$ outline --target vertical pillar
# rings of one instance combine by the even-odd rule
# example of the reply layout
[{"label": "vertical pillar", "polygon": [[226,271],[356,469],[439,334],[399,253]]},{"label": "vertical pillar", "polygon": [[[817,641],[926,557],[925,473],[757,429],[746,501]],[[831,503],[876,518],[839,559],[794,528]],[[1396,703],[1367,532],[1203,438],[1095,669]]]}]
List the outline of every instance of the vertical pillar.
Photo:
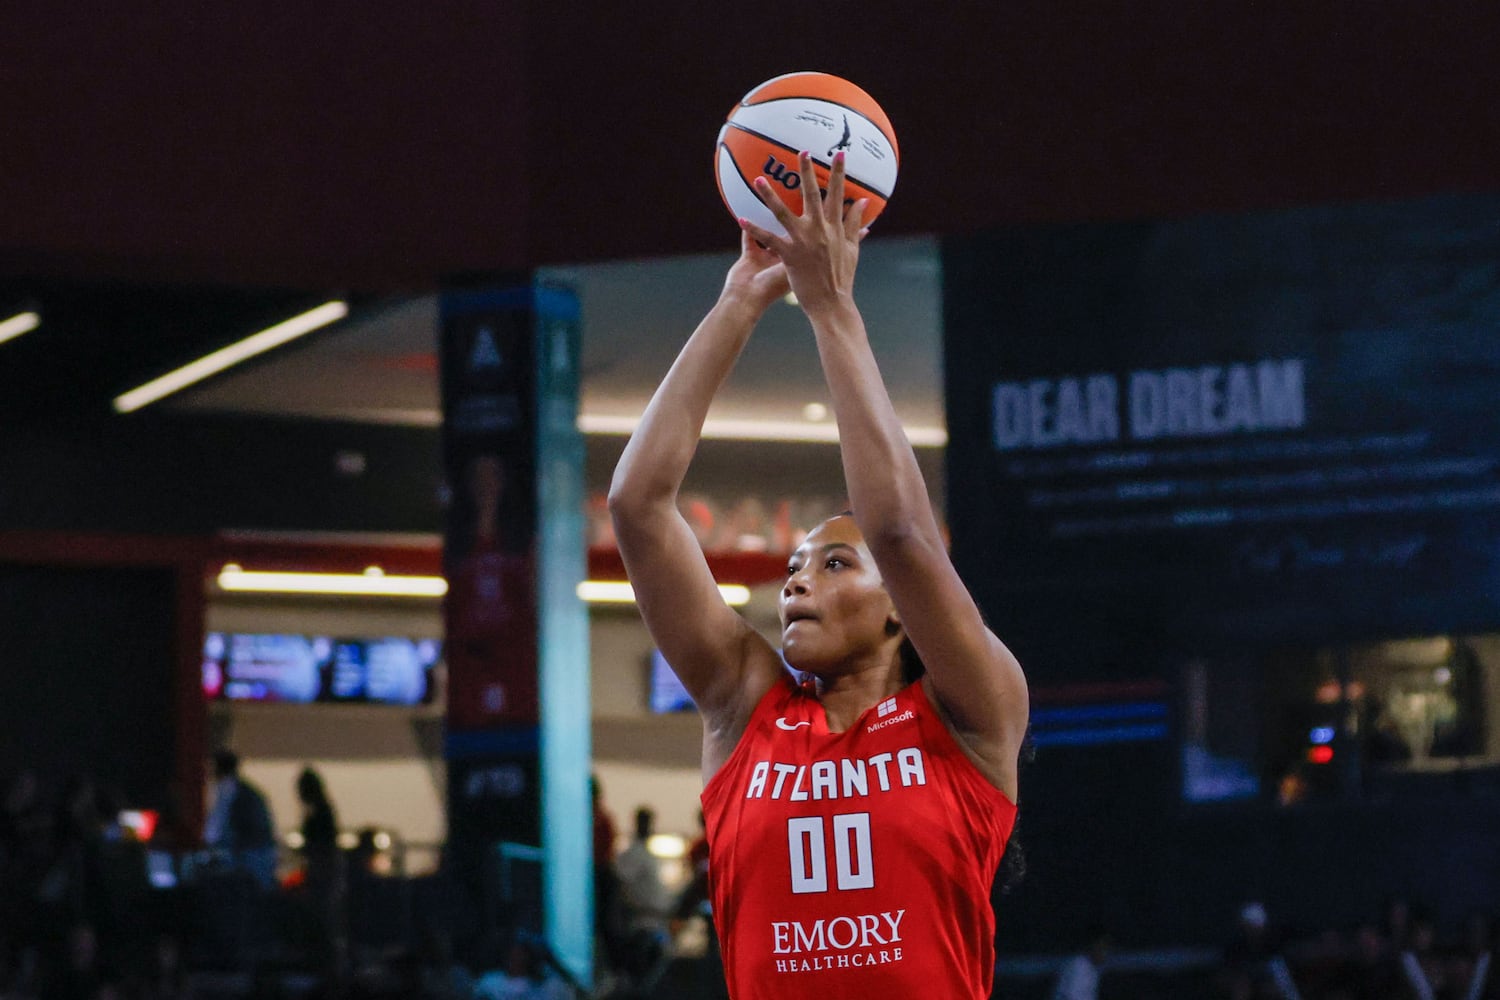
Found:
[{"label": "vertical pillar", "polygon": [[[451,492],[445,537],[445,567],[450,586],[445,615],[448,674],[446,738],[450,864],[458,878],[486,887],[486,914],[545,936],[560,962],[586,985],[592,965],[592,865],[589,796],[589,658],[586,613],[575,592],[586,568],[583,511],[583,445],[576,429],[579,326],[576,298],[570,291],[517,280],[482,289],[454,290],[443,295],[440,331],[446,480]],[[540,872],[496,871],[499,864],[525,865],[519,854],[502,861],[498,845],[509,842],[541,848]],[[494,893],[503,883],[514,897],[503,914]]]},{"label": "vertical pillar", "polygon": [[571,290],[546,286],[536,289],[539,404],[539,537],[541,762],[545,911],[548,939],[556,955],[581,983],[591,984],[594,917],[592,811],[589,783],[591,767],[591,687],[588,613],[576,590],[587,573],[584,442],[577,426],[581,329],[577,297]]}]

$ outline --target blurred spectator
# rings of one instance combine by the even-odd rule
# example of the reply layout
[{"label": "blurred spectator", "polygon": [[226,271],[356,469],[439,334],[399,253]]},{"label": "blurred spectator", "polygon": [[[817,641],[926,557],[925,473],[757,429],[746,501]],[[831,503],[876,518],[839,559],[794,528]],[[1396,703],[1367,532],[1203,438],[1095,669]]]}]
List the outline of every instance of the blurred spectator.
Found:
[{"label": "blurred spectator", "polygon": [[1286,958],[1295,976],[1295,981],[1302,994],[1312,1000],[1344,1000],[1344,983],[1349,972],[1350,940],[1336,928],[1327,928],[1303,941],[1287,941]]},{"label": "blurred spectator", "polygon": [[422,933],[420,953],[419,991],[423,1000],[469,1000],[475,995],[474,982],[467,968],[457,960],[451,936],[436,928],[428,928]]},{"label": "blurred spectator", "polygon": [[33,912],[37,890],[48,867],[52,848],[52,819],[42,795],[41,785],[34,772],[28,770],[18,773],[6,789],[0,820],[0,947],[5,953],[0,963],[8,967],[13,977],[20,976],[28,962],[34,965],[42,932]]},{"label": "blurred spectator", "polygon": [[571,1000],[573,992],[549,965],[545,948],[525,935],[518,935],[509,945],[503,968],[482,973],[476,981],[473,994],[476,1000]]},{"label": "blurred spectator", "polygon": [[635,819],[635,837],[617,859],[615,866],[618,877],[625,936],[618,967],[626,979],[625,991],[628,996],[647,996],[656,979],[661,975],[670,956],[667,949],[669,924],[674,906],[661,875],[660,860],[649,850],[649,841],[654,833],[655,814],[650,808],[637,808]]},{"label": "blurred spectator", "polygon": [[297,795],[303,811],[299,832],[301,839],[299,851],[302,861],[302,885],[310,897],[324,905],[332,903],[338,894],[341,877],[342,861],[338,844],[338,828],[336,815],[321,777],[312,767],[306,767],[299,775],[296,786]]},{"label": "blurred spectator", "polygon": [[1409,900],[1402,896],[1394,896],[1386,899],[1382,907],[1381,927],[1385,940],[1385,948],[1393,956],[1397,956],[1406,948],[1412,917],[1412,909]]},{"label": "blurred spectator", "polygon": [[1361,924],[1355,929],[1348,954],[1343,964],[1335,996],[1349,1000],[1387,1000],[1401,995],[1400,973],[1395,960],[1379,927],[1372,921]]},{"label": "blurred spectator", "polygon": [[90,925],[81,923],[70,928],[65,937],[65,950],[58,968],[51,976],[41,995],[44,1000],[100,1000],[116,994],[117,985],[112,974],[105,970],[101,961],[98,938],[95,929]]},{"label": "blurred spectator", "polygon": [[1242,906],[1238,916],[1236,932],[1224,953],[1224,976],[1227,993],[1234,1000],[1302,1000],[1275,934],[1269,926],[1267,911],[1261,902],[1251,901]]},{"label": "blurred spectator", "polygon": [[51,848],[31,899],[34,910],[31,918],[55,945],[62,944],[66,954],[53,954],[54,962],[72,968],[74,952],[93,954],[99,950],[98,933],[113,930],[105,880],[103,850],[104,822],[98,811],[98,800],[93,780],[76,774],[65,783],[51,826]]},{"label": "blurred spectator", "polygon": [[1431,919],[1424,913],[1417,913],[1412,916],[1407,943],[1400,953],[1400,968],[1410,996],[1416,1000],[1437,1000],[1439,996],[1446,997],[1448,988],[1448,970],[1435,949],[1436,929]]},{"label": "blurred spectator", "polygon": [[699,915],[708,916],[709,902],[709,849],[702,810],[697,813],[698,833],[687,850],[687,861],[689,868],[689,880],[679,897],[673,917],[679,921],[687,920]]},{"label": "blurred spectator", "polygon": [[1463,924],[1461,938],[1447,955],[1444,963],[1446,970],[1445,978],[1449,985],[1449,994],[1456,1000],[1491,1000],[1500,995],[1500,985],[1496,984],[1492,966],[1495,937],[1494,923],[1489,914],[1483,911],[1474,911],[1467,916]]},{"label": "blurred spectator", "polygon": [[605,967],[602,973],[619,966],[623,960],[625,929],[615,863],[617,830],[613,818],[603,803],[603,794],[597,775],[590,775],[590,788],[592,804],[595,905],[595,932],[600,945],[597,951]]},{"label": "blurred spectator", "polygon": [[0,810],[0,861],[8,861],[25,852],[29,847],[44,839],[51,825],[36,774],[25,769],[15,776],[6,789]]},{"label": "blurred spectator", "polygon": [[239,774],[239,757],[231,751],[221,750],[215,753],[213,763],[215,780],[214,802],[206,819],[203,838],[206,845],[224,853],[231,869],[247,874],[258,887],[269,890],[275,886],[276,846],[274,827],[264,794]]},{"label": "blurred spectator", "polygon": [[1098,1000],[1100,972],[1112,947],[1112,937],[1102,925],[1090,928],[1086,950],[1071,957],[1064,964],[1053,987],[1052,1000]]},{"label": "blurred spectator", "polygon": [[593,855],[596,879],[603,873],[612,873],[615,859],[617,832],[613,818],[603,804],[601,788],[597,776],[590,776],[590,787],[592,804],[593,846]]},{"label": "blurred spectator", "polygon": [[156,941],[155,952],[146,978],[138,992],[142,1000],[186,1000],[190,995],[180,944],[176,938],[169,934],[162,934]]},{"label": "blurred spectator", "polygon": [[615,865],[620,884],[620,890],[628,922],[632,929],[644,928],[664,931],[671,909],[667,899],[668,893],[662,878],[659,859],[649,850],[649,841],[654,833],[655,814],[650,808],[642,807],[637,809],[635,817],[635,837],[617,859]]},{"label": "blurred spectator", "polygon": [[300,828],[303,881],[301,888],[311,920],[312,939],[311,944],[316,964],[331,982],[342,983],[346,972],[348,945],[343,918],[345,883],[342,858],[338,844],[338,826],[335,812],[321,776],[309,765],[299,775],[295,789],[304,814]]},{"label": "blurred spectator", "polygon": [[298,799],[304,811],[300,831],[303,841],[301,851],[310,864],[316,859],[321,861],[337,852],[338,826],[335,811],[327,794],[325,784],[317,771],[308,765],[299,775],[296,787]]}]

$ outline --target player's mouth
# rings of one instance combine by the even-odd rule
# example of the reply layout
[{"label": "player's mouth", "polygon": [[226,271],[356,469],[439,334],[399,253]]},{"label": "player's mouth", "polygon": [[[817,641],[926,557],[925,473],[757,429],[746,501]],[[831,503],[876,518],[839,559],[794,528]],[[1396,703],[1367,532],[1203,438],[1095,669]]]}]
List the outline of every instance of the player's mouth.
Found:
[{"label": "player's mouth", "polygon": [[803,608],[790,608],[785,612],[784,619],[784,628],[789,628],[793,625],[799,622],[810,621],[816,621],[817,617],[814,613],[807,609]]}]

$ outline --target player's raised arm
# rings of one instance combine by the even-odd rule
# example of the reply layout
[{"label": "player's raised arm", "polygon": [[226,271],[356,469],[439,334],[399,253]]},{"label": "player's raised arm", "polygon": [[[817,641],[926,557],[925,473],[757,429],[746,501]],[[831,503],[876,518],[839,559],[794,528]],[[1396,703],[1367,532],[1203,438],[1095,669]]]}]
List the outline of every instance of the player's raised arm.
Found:
[{"label": "player's raised arm", "polygon": [[720,298],[688,340],[651,401],[616,466],[609,493],[609,507],[623,560],[648,631],[695,701],[705,720],[705,775],[711,775],[732,748],[754,704],[780,674],[777,652],[722,600],[695,535],[678,510],[678,492],[695,451],[712,398],[727,377],[764,310],[787,292],[785,272],[775,256],[742,235],[742,254],[729,271]]},{"label": "player's raised arm", "polygon": [[784,239],[749,225],[747,232],[779,254],[786,268],[792,290],[811,321],[839,429],[842,461],[855,521],[871,551],[905,631],[927,669],[926,684],[974,760],[998,787],[1015,797],[1016,760],[1028,717],[1028,698],[1023,674],[1013,655],[986,626],[979,611],[951,563],[916,460],[884,386],[853,294],[864,202],[844,208],[844,155],[836,155],[826,195],[821,198],[812,162],[805,152],[800,161],[805,209],[799,218],[758,179],[757,192],[789,233]]}]

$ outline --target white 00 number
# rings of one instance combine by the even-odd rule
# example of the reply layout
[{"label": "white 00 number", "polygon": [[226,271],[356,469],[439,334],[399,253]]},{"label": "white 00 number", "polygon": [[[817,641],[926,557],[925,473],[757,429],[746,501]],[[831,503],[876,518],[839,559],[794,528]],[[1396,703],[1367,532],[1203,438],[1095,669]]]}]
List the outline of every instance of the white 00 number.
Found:
[{"label": "white 00 number", "polygon": [[[834,863],[837,890],[874,888],[874,878],[871,851],[870,817],[868,813],[837,814],[831,817]],[[788,843],[790,859],[792,892],[798,894],[829,891],[827,853],[824,817],[796,817],[788,820]]]}]

